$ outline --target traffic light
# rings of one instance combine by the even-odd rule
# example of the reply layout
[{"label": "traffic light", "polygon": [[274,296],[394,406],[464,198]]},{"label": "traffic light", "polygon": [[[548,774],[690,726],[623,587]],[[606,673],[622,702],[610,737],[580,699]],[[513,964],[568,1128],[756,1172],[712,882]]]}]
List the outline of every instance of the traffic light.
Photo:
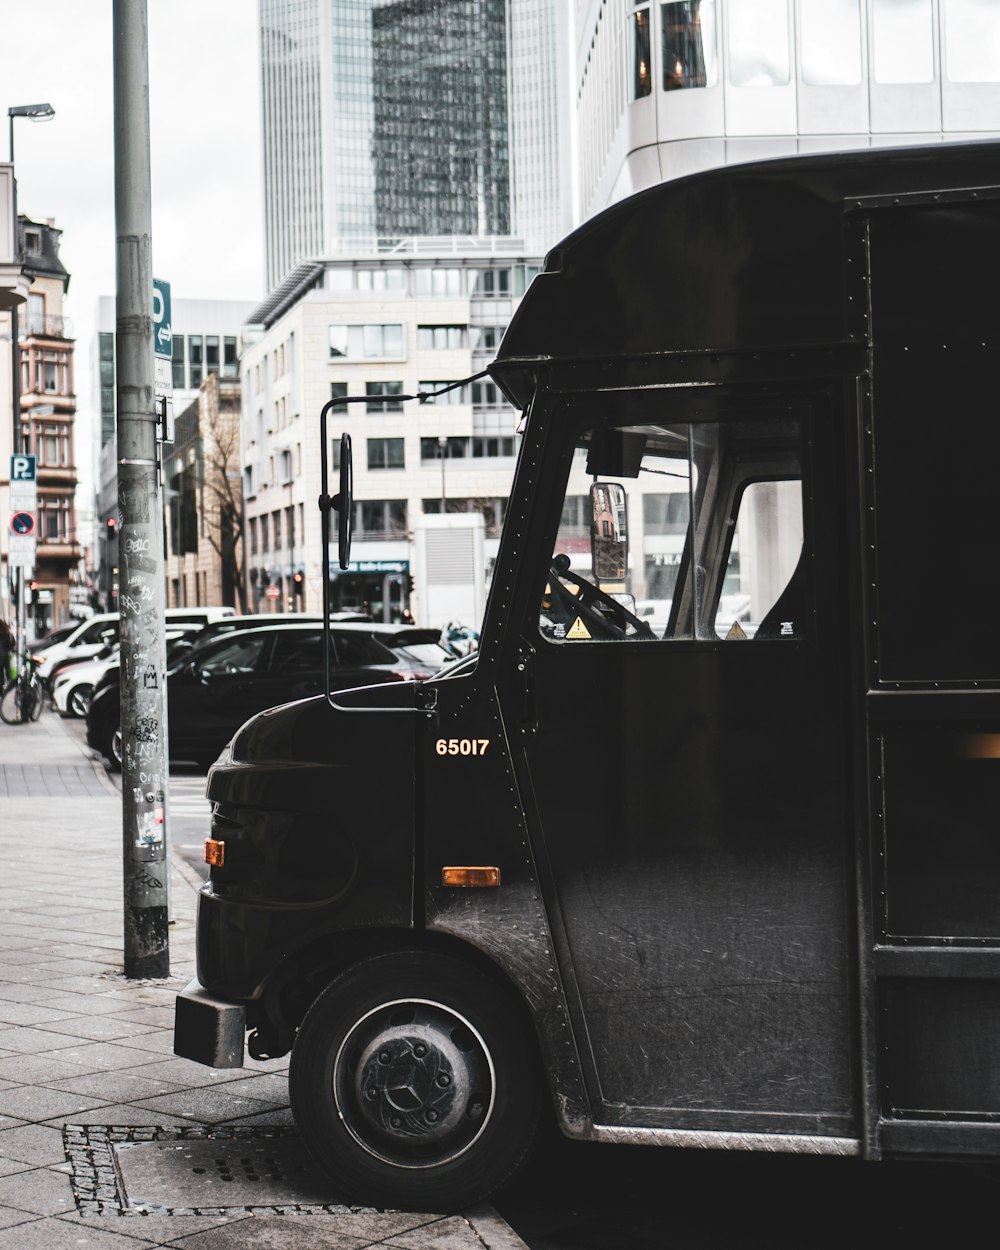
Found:
[{"label": "traffic light", "polygon": [[296,571],[293,575],[292,579],[294,592],[295,596],[301,597],[304,592],[304,576],[302,571]]},{"label": "traffic light", "polygon": [[115,517],[107,517],[107,531],[109,539],[115,537],[117,524]]}]

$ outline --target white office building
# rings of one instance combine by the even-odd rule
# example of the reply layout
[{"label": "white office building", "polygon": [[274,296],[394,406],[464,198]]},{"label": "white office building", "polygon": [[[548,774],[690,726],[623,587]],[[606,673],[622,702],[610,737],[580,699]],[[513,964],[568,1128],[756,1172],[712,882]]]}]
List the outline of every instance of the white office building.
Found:
[{"label": "white office building", "polygon": [[578,200],[585,217],[640,189],[699,169],[793,153],[977,138],[1000,133],[1000,5],[994,0],[578,0],[576,5],[578,166]]},{"label": "white office building", "polygon": [[[250,569],[250,610],[322,608],[322,561],[318,501],[321,485],[320,411],[330,398],[363,397],[330,417],[328,447],[332,492],[341,431],[352,436],[355,490],[354,539],[349,570],[340,571],[333,549],[332,609],[363,610],[379,620],[398,621],[409,611],[419,624],[444,624],[425,620],[415,585],[417,533],[424,515],[482,516],[484,533],[482,566],[475,573],[485,587],[497,545],[516,459],[518,416],[487,377],[468,382],[425,404],[402,397],[468,379],[491,363],[506,325],[537,267],[515,240],[504,238],[451,243],[448,250],[414,238],[405,249],[303,264],[252,315],[241,360],[246,561]],[[302,572],[304,594],[295,596],[292,578]]]},{"label": "white office building", "polygon": [[564,234],[571,224],[570,73],[568,14],[560,0],[439,0],[419,6],[397,0],[259,0],[267,287],[272,291],[298,262],[371,249],[376,238],[517,236],[531,254],[541,254]]}]

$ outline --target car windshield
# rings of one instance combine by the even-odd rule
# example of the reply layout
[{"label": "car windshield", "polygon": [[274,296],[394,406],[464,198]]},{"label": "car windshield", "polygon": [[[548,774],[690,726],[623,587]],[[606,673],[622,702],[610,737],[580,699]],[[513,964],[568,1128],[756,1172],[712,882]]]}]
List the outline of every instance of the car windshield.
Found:
[{"label": "car windshield", "polygon": [[405,638],[387,640],[390,646],[394,652],[417,663],[438,668],[450,661],[453,657],[436,639],[425,641],[409,641]]}]

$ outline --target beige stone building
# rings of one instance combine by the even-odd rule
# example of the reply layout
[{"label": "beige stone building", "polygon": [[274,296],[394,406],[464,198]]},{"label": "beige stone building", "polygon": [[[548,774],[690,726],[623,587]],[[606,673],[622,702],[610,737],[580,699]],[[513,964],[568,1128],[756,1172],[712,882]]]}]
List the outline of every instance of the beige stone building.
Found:
[{"label": "beige stone building", "polygon": [[60,232],[51,219],[42,224],[20,215],[17,223],[23,272],[30,280],[26,304],[20,310],[20,448],[37,457],[36,559],[31,602],[28,606],[29,631],[38,636],[70,618],[70,589],[78,583],[81,552],[77,536],[75,497],[77,481],[74,441],[76,402],[74,374],[74,338],[71,324],[64,314],[64,299],[71,279],[59,257]]},{"label": "beige stone building", "polygon": [[197,398],[176,417],[174,443],[165,449],[165,567],[167,607],[226,605],[245,611],[245,575],[242,537],[242,498],[240,440],[240,382],[211,372],[200,387]]}]

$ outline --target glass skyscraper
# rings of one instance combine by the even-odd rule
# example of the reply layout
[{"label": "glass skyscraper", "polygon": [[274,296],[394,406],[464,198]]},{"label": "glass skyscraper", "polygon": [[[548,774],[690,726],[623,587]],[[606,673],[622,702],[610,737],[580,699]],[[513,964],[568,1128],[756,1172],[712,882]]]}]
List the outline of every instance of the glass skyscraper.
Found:
[{"label": "glass skyscraper", "polygon": [[537,251],[549,247],[569,228],[568,105],[564,111],[566,59],[558,45],[565,35],[559,0],[260,0],[267,281],[272,290],[298,261],[337,254],[366,241],[404,236],[520,236]]}]

